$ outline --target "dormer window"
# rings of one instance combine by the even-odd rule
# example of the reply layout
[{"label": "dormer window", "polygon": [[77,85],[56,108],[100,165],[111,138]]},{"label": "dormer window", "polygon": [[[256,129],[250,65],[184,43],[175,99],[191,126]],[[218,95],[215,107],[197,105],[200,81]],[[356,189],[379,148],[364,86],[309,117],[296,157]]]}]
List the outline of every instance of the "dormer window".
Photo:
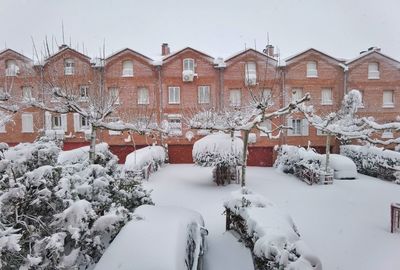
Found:
[{"label": "dormer window", "polygon": [[188,58],[187,58],[183,60],[183,71],[192,71],[193,73],[195,72],[195,68],[194,59]]},{"label": "dormer window", "polygon": [[89,86],[87,85],[81,85],[79,91],[79,96],[80,94],[79,99],[80,101],[84,102],[88,101],[89,97]]},{"label": "dormer window", "polygon": [[307,77],[312,78],[318,77],[317,64],[317,62],[315,61],[308,61],[307,64]]},{"label": "dormer window", "polygon": [[7,60],[6,63],[6,76],[15,76],[19,73],[19,69],[17,65],[15,60]]},{"label": "dormer window", "polygon": [[379,65],[377,62],[373,62],[368,64],[368,79],[378,79],[380,78]]},{"label": "dormer window", "polygon": [[245,65],[245,84],[248,85],[255,85],[257,80],[256,63],[254,62],[247,62]]},{"label": "dormer window", "polygon": [[127,61],[123,61],[122,64],[123,68],[122,69],[122,77],[132,77],[133,75],[133,62],[129,60],[125,60]]},{"label": "dormer window", "polygon": [[74,69],[75,65],[74,60],[69,58],[70,59],[65,59],[64,62],[64,74],[67,75],[73,75],[74,73]]}]

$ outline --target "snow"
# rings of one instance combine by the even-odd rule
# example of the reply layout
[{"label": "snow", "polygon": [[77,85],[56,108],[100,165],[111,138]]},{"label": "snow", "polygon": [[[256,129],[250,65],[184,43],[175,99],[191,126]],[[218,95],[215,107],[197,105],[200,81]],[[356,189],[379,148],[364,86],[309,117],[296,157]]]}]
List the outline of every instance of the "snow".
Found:
[{"label": "snow", "polygon": [[[400,186],[368,176],[359,175],[358,179],[350,181],[338,181],[333,185],[307,185],[291,175],[284,174],[273,168],[248,167],[247,187],[266,197],[285,213],[289,213],[296,225],[303,239],[321,261],[324,269],[329,270],[344,270],[353,269],[374,270],[378,269],[393,270],[400,270],[400,261],[398,257],[400,246],[400,234],[390,234],[390,205],[394,202],[399,202],[400,194]],[[234,241],[230,233],[225,231],[225,218],[222,214],[224,210],[223,203],[230,197],[232,192],[239,189],[238,185],[218,186],[212,182],[211,175],[213,169],[184,164],[186,165],[168,165],[151,176],[149,182],[145,182],[145,186],[149,189],[153,189],[152,198],[156,205],[167,205],[182,206],[193,209],[202,214],[209,232],[208,241],[208,251],[205,255],[204,270],[245,270],[254,269],[250,253],[240,242]],[[304,246],[303,254],[308,252]],[[301,247],[301,241],[296,243]]]},{"label": "snow", "polygon": [[[336,154],[330,154],[329,157],[329,165],[334,171],[334,178],[337,179],[353,179],[357,178],[357,168],[354,162],[349,158],[348,157]],[[321,155],[323,156],[322,163],[322,167],[324,167],[325,161],[325,155]]]},{"label": "snow", "polygon": [[142,148],[131,153],[127,155],[124,167],[126,171],[129,171],[140,170],[144,167],[148,165],[153,163],[157,163],[161,164],[165,162],[166,156],[165,149],[161,146],[148,146],[143,148]]},{"label": "snow", "polygon": [[231,137],[231,135],[220,132],[208,135],[200,139],[194,143],[192,152],[193,158],[197,163],[202,163],[208,166],[214,166],[224,161],[232,160],[235,165],[242,158],[243,148],[243,142],[241,138],[235,137]]},{"label": "snow", "polygon": [[[61,151],[58,158],[58,164],[62,164],[71,163],[73,164],[82,162],[89,159],[89,154],[90,146],[86,146],[75,149],[66,151]],[[101,143],[96,145],[95,150],[97,152],[106,152],[108,149],[108,144],[106,143]]]},{"label": "snow", "polygon": [[170,270],[187,270],[185,263],[188,232],[188,226],[193,223],[204,227],[204,222],[200,214],[194,211],[182,208],[172,207],[162,207],[146,205],[138,207],[135,212],[135,218],[126,225],[120,232],[108,248],[96,266],[95,270],[107,270],[111,269],[128,270],[136,269],[145,270],[153,270],[157,269]]}]

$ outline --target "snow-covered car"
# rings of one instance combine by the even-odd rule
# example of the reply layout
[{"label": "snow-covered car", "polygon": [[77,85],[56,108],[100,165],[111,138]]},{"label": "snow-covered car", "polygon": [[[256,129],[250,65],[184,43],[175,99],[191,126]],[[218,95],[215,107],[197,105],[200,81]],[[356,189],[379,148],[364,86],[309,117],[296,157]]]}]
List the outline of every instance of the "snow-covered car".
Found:
[{"label": "snow-covered car", "polygon": [[[349,158],[348,157],[337,154],[330,154],[329,157],[329,165],[334,171],[334,179],[353,179],[357,178],[357,168],[354,162]],[[325,155],[323,155],[322,161],[325,162]]]},{"label": "snow-covered car", "polygon": [[203,255],[206,249],[206,245],[205,238],[208,232],[204,227],[204,222],[202,216],[197,212],[183,208],[173,207],[163,207],[147,205],[142,205],[135,210],[135,218],[124,226],[105,252],[96,266],[94,270],[152,270],[156,269],[163,270],[201,270],[203,263]]}]

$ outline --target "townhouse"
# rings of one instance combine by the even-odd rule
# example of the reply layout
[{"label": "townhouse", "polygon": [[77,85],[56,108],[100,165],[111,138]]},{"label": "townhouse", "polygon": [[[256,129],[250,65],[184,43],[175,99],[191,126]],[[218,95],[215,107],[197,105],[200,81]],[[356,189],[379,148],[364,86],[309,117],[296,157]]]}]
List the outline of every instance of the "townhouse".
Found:
[{"label": "townhouse", "polygon": [[[131,49],[127,48],[113,54],[104,59],[93,59],[65,45],[40,64],[34,64],[31,59],[10,49],[0,52],[0,96],[11,95],[12,99],[21,101],[34,98],[54,106],[58,101],[48,94],[57,89],[79,96],[82,103],[88,102],[95,89],[102,87],[102,93],[112,96],[119,106],[109,118],[110,122],[120,119],[127,121],[139,118],[148,121],[150,117],[159,123],[169,122],[170,134],[163,142],[168,144],[170,163],[192,163],[191,151],[194,142],[207,132],[200,130],[189,130],[185,120],[199,110],[212,108],[216,109],[239,108],[248,105],[252,98],[249,87],[264,97],[271,97],[271,111],[279,108],[309,92],[312,104],[318,114],[324,115],[337,110],[345,93],[351,89],[358,89],[362,91],[364,107],[360,109],[360,114],[373,117],[382,122],[394,121],[398,117],[400,109],[396,102],[400,94],[400,62],[380,52],[378,48],[371,48],[350,60],[336,58],[315,49],[309,49],[279,62],[271,45],[261,52],[249,48],[224,59],[216,58],[190,47],[171,53],[168,44],[162,44],[159,59],[153,59]],[[60,114],[43,111],[26,106],[14,117],[14,121],[0,128],[0,141],[13,144],[35,140],[40,133],[46,133],[63,140],[65,150],[87,145],[90,132],[87,120],[76,113]],[[272,166],[274,158],[274,146],[285,143],[305,146],[310,144],[319,151],[323,151],[326,137],[308,124],[298,112],[288,117],[262,123],[268,128],[284,124],[294,127],[278,139],[270,140],[261,132],[255,131],[250,135],[249,165]],[[161,141],[160,137],[151,138],[128,133],[102,130],[98,134],[98,140],[107,142],[123,163],[127,153],[149,144]],[[334,142],[331,150],[337,151],[338,143]],[[381,136],[394,136],[390,131]]]}]

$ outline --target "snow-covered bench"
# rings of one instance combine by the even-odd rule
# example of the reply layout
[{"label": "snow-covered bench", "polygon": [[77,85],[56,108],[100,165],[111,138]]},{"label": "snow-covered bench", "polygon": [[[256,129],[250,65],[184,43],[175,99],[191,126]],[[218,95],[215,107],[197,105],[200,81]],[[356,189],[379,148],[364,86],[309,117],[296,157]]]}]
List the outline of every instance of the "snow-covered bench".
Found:
[{"label": "snow-covered bench", "polygon": [[290,216],[284,213],[276,206],[265,198],[246,189],[242,189],[233,193],[231,198],[224,203],[226,210],[227,219],[226,230],[232,229],[239,233],[240,237],[251,250],[254,259],[255,269],[260,270],[274,270],[285,269],[308,270],[322,270],[322,265],[320,261],[300,238],[300,235],[293,221]]},{"label": "snow-covered bench", "polygon": [[141,149],[135,151],[127,155],[124,167],[125,175],[130,178],[144,179],[148,180],[150,173],[158,170],[160,166],[164,164],[166,157],[165,149],[161,146],[148,146]]}]

